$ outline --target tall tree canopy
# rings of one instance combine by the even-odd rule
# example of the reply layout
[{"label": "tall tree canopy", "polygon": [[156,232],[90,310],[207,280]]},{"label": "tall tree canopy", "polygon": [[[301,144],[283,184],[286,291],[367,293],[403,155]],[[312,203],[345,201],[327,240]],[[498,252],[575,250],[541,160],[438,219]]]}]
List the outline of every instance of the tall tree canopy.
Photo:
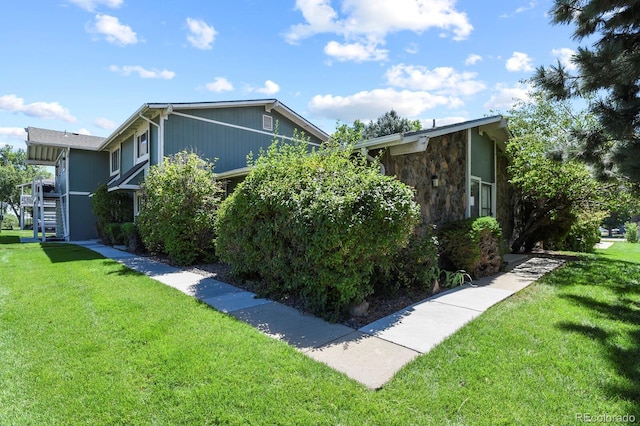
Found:
[{"label": "tall tree canopy", "polygon": [[354,121],[353,126],[337,123],[336,130],[332,135],[331,139],[335,142],[343,145],[356,143],[359,141],[373,138],[383,136],[420,130],[422,127],[420,120],[411,120],[399,116],[397,112],[393,109],[374,120],[376,121],[370,121],[367,125],[358,119]]},{"label": "tall tree canopy", "polygon": [[20,191],[17,187],[17,185],[28,182],[37,176],[49,177],[50,175],[43,167],[30,165],[26,164],[26,152],[21,149],[14,151],[8,144],[0,148],[0,201],[6,202],[17,217],[19,215],[20,195]]},{"label": "tall tree canopy", "polygon": [[509,176],[515,190],[515,204],[514,213],[515,237],[511,247],[513,252],[529,251],[540,241],[559,244],[570,233],[572,226],[582,218],[594,218],[589,227],[596,230],[607,206],[603,204],[605,185],[595,180],[587,167],[575,159],[566,158],[557,154],[571,149],[575,144],[574,134],[569,128],[589,129],[595,121],[591,115],[582,111],[574,111],[568,101],[550,101],[541,92],[531,94],[532,102],[521,102],[509,112],[509,125],[514,137],[507,143],[506,152],[509,158]]},{"label": "tall tree canopy", "polygon": [[640,133],[640,2],[636,0],[555,0],[551,13],[552,23],[571,25],[575,27],[573,35],[576,40],[596,40],[590,47],[580,47],[572,59],[578,70],[572,74],[566,67],[559,63],[555,66],[537,68],[533,82],[546,91],[555,100],[583,97],[589,101],[591,111],[599,120],[600,126],[586,131],[576,131],[582,146],[581,158],[597,165],[601,176],[619,175],[640,186]]}]

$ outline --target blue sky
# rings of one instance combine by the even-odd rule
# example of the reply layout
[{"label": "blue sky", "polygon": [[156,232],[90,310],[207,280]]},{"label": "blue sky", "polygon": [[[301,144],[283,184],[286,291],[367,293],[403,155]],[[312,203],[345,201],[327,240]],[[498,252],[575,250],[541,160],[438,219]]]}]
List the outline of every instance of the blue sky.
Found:
[{"label": "blue sky", "polygon": [[191,0],[160,2],[124,0],[33,0],[3,2],[0,24],[0,143],[24,148],[24,127],[30,126],[107,136],[145,102],[181,102],[276,98],[330,134],[337,120],[351,124],[356,117],[366,122],[393,108],[404,117],[421,120],[429,127],[434,119],[441,125],[507,110],[515,98],[527,96],[522,80],[530,77],[535,67],[567,60],[578,45],[571,39],[571,27],[550,25],[548,14],[553,0],[280,0],[276,1],[238,0],[230,2]]}]

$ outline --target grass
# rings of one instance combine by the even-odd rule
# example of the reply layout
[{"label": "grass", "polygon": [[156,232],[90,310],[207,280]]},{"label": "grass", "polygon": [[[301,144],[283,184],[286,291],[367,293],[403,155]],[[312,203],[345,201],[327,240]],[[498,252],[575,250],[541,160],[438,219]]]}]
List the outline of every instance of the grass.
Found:
[{"label": "grass", "polygon": [[372,391],[281,343],[172,289],[79,247],[55,244],[18,244],[11,233],[3,231],[0,238],[0,424],[479,424],[574,424],[579,413],[618,415],[640,415],[640,246],[621,242],[610,248],[563,267],[482,315],[432,351],[409,364],[381,390]]}]

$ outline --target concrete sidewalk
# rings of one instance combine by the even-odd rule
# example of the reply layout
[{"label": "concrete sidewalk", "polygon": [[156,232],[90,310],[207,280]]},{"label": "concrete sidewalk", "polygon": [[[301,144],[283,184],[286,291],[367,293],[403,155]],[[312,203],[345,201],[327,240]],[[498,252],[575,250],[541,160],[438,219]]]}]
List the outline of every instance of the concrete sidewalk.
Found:
[{"label": "concrete sidewalk", "polygon": [[356,330],[340,324],[332,324],[279,303],[257,297],[252,293],[222,282],[100,244],[94,241],[74,243],[95,251],[132,269],[195,298],[222,312],[227,313],[253,326],[265,334],[288,343],[315,360],[320,361],[374,390],[382,386],[403,366],[419,355],[429,351],[468,322],[479,316],[490,307],[514,294],[564,262],[554,259],[507,255],[507,259],[515,266],[511,271],[474,281],[473,285],[468,284],[436,295]]}]

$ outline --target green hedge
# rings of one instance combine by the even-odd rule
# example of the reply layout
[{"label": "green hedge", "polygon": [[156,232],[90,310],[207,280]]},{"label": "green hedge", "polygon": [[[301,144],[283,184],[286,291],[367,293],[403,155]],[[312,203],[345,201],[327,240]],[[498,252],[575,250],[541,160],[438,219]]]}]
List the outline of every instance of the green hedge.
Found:
[{"label": "green hedge", "polygon": [[[113,225],[133,221],[133,200],[131,194],[119,191],[109,192],[106,184],[102,184],[95,192],[91,198],[92,209],[97,221],[96,225],[98,234],[106,245],[122,244],[121,239],[118,234],[120,228],[116,229]],[[114,243],[114,239],[118,241]]]},{"label": "green hedge", "polygon": [[1,221],[1,225],[2,229],[9,230],[17,229],[19,226],[19,221],[17,217],[15,215],[11,214],[7,214],[2,217]]},{"label": "green hedge", "polygon": [[162,166],[152,166],[142,186],[144,198],[137,221],[138,231],[147,250],[154,254],[165,254],[174,262],[180,264],[191,264],[198,261],[208,262],[215,259],[215,247],[216,229],[215,220],[222,190],[213,173],[213,164],[201,158],[196,154],[182,151],[164,160]]},{"label": "green hedge", "polygon": [[422,224],[414,230],[409,239],[408,244],[393,255],[390,264],[376,267],[376,293],[385,294],[392,294],[399,289],[411,287],[425,287],[429,288],[438,277],[440,271],[438,267],[439,255],[438,256],[439,247],[438,240],[434,233],[433,226]]},{"label": "green hedge", "polygon": [[394,178],[381,175],[377,164],[368,164],[363,160],[350,158],[349,149],[341,150],[322,148],[310,154],[305,140],[297,143],[283,144],[276,142],[255,161],[248,176],[222,205],[219,212],[217,250],[222,260],[230,264],[234,273],[243,276],[259,276],[265,284],[260,293],[274,297],[298,297],[307,310],[329,319],[336,319],[351,304],[360,302],[374,290],[371,278],[376,265],[384,267],[392,261],[392,257],[405,244],[419,216],[419,209],[413,200],[413,190]]},{"label": "green hedge", "polygon": [[544,248],[554,250],[563,250],[581,252],[594,252],[595,244],[600,241],[600,224],[604,218],[603,213],[586,210],[577,213],[567,233],[561,234],[559,230],[553,237],[543,241]]},{"label": "green hedge", "polygon": [[444,269],[466,271],[473,279],[494,274],[498,272],[502,264],[502,231],[497,221],[491,217],[481,217],[479,218],[449,222],[440,226],[437,233],[440,242],[441,252],[440,260]]}]

